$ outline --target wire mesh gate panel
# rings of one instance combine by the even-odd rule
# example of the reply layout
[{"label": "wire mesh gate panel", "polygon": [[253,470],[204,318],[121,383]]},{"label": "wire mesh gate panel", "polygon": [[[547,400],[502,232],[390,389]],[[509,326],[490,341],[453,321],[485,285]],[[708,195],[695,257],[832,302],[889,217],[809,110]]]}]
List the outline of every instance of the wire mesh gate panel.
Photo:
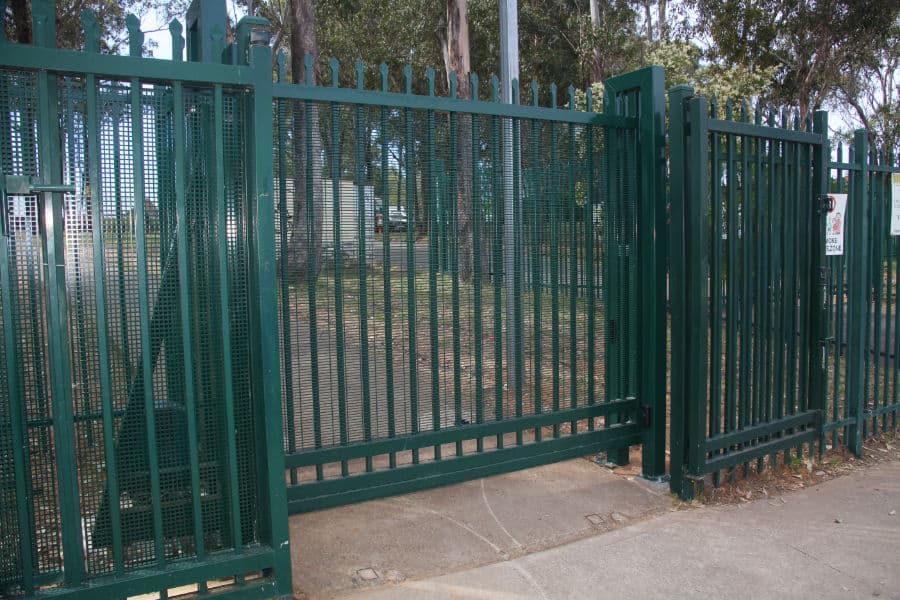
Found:
[{"label": "wire mesh gate panel", "polygon": [[805,124],[795,114],[756,108],[753,123],[748,106],[718,106],[682,87],[671,90],[672,156],[672,469],[672,489],[688,497],[706,474],[713,473],[716,481],[722,469],[742,467],[744,473],[764,468],[766,455],[772,467],[783,451],[783,461],[813,450],[822,429],[826,358],[824,242],[825,183],[827,174],[827,114],[820,112]]},{"label": "wire mesh gate panel", "polygon": [[[642,283],[638,278],[640,248],[654,225],[654,194],[641,195],[638,89],[609,95],[606,114],[584,112],[558,108],[557,90],[549,90],[550,108],[539,107],[537,86],[523,93],[529,105],[499,105],[497,79],[488,83],[492,101],[480,101],[478,78],[470,80],[474,100],[456,99],[457,80],[450,79],[450,98],[435,98],[434,71],[426,73],[427,96],[412,94],[412,73],[404,73],[405,94],[389,91],[387,69],[381,67],[381,91],[364,91],[365,67],[356,65],[356,89],[340,88],[339,64],[332,62],[332,86],[276,84],[274,113],[280,320],[288,497],[291,511],[309,510],[496,473],[603,450],[622,460],[622,449],[641,441],[644,428],[638,415],[642,358],[640,354]],[[388,208],[404,209],[407,222],[391,232]],[[384,230],[376,234],[374,222],[380,208]],[[574,108],[574,89],[566,101]]]},{"label": "wire mesh gate panel", "polygon": [[[52,5],[35,1],[35,47],[0,42],[0,282],[2,338],[0,388],[0,595],[57,595],[123,597],[146,592],[205,594],[222,586],[267,596],[290,591],[289,573],[272,574],[276,559],[273,536],[268,471],[262,377],[260,297],[264,282],[255,258],[265,226],[253,204],[259,179],[251,169],[257,147],[251,68],[203,65],[55,50]],[[89,12],[83,16],[88,48],[97,48],[96,21]],[[265,84],[262,90],[266,111],[262,136],[271,136]],[[268,57],[260,70],[271,85]],[[141,40],[132,37],[132,51],[140,52]],[[185,40],[174,37],[179,54]]]}]

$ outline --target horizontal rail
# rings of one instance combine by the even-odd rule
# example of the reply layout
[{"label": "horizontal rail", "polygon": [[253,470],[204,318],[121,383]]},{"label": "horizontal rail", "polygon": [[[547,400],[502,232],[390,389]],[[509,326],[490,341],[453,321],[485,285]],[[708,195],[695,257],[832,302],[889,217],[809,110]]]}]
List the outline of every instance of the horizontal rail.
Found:
[{"label": "horizontal rail", "polygon": [[821,145],[827,139],[820,134],[808,132],[790,130],[761,125],[716,119],[709,119],[709,132],[714,133],[720,133],[768,139],[806,144]]},{"label": "horizontal rail", "polygon": [[[232,552],[216,553],[203,560],[194,560],[172,563],[163,568],[156,568],[137,570],[121,576],[113,576],[93,579],[79,587],[60,587],[38,592],[34,597],[72,600],[83,599],[87,600],[99,597],[123,597],[145,593],[149,590],[168,589],[222,578],[270,568],[273,564],[272,548],[265,546],[246,548],[239,554]],[[269,582],[254,580],[241,587],[258,590]]]},{"label": "horizontal rail", "polygon": [[765,436],[769,436],[785,430],[815,425],[817,413],[810,411],[786,417],[772,422],[744,428],[738,431],[717,435],[710,438],[705,442],[704,451],[710,452],[728,448],[735,445],[752,441]]},{"label": "horizontal rail", "polygon": [[579,408],[556,411],[550,413],[450,428],[445,430],[425,432],[407,436],[306,451],[286,455],[286,468],[297,468],[397,452],[519,431],[550,425],[555,425],[588,418],[632,412],[637,408],[637,401],[631,398]]},{"label": "horizontal rail", "polygon": [[631,423],[555,439],[536,442],[431,462],[405,466],[388,470],[288,487],[289,512],[293,513],[326,508],[349,502],[356,502],[424,489],[522,469],[585,455],[606,449],[626,446],[641,443],[641,425]]},{"label": "horizontal rail", "polygon": [[564,109],[462,99],[335,87],[287,83],[275,83],[273,87],[273,96],[277,99],[290,99],[321,102],[331,102],[395,108],[403,108],[489,115],[513,118],[519,118],[619,128],[637,128],[637,118],[613,116],[604,114]]},{"label": "horizontal rail", "polygon": [[722,455],[707,461],[704,466],[704,472],[711,473],[724,469],[784,450],[796,447],[802,444],[817,441],[819,437],[819,432],[812,429],[778,437],[773,440]]},{"label": "horizontal rail", "polygon": [[[209,63],[201,63],[139,57],[99,54],[86,55],[82,52],[11,43],[0,43],[0,67],[37,70],[85,75],[92,74],[102,78],[127,79],[138,78],[143,81],[158,82],[178,81],[196,83],[248,86],[252,85],[252,72],[250,67]],[[46,65],[54,65],[49,70]]]},{"label": "horizontal rail", "polygon": [[[859,163],[829,162],[829,169],[835,170],[858,171],[862,171],[862,167]],[[900,166],[878,165],[867,164],[866,167],[866,171],[870,172],[889,173],[900,173]]]}]

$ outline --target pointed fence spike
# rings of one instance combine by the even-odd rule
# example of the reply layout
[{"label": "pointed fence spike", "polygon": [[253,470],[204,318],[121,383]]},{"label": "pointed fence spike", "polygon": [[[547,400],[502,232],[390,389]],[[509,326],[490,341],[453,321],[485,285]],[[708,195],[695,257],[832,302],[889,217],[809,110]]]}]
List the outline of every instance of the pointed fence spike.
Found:
[{"label": "pointed fence spike", "polygon": [[496,75],[492,75],[491,80],[491,100],[495,102],[499,101],[499,80]]},{"label": "pointed fence spike", "polygon": [[362,60],[358,59],[355,63],[356,77],[356,85],[357,89],[361,90],[364,88],[365,72],[365,65]]},{"label": "pointed fence spike", "polygon": [[81,12],[80,19],[84,33],[84,47],[86,52],[94,53],[99,52],[100,44],[100,30],[95,13],[92,9],[86,8]]},{"label": "pointed fence spike", "polygon": [[457,99],[458,91],[458,76],[455,70],[449,73],[449,88],[450,98]]},{"label": "pointed fence spike", "polygon": [[569,110],[575,110],[576,100],[575,92],[575,88],[572,84],[568,87],[569,105]]},{"label": "pointed fence spike", "polygon": [[434,96],[435,92],[435,72],[433,68],[429,67],[426,70],[426,78],[429,96]]},{"label": "pointed fence spike", "polygon": [[144,35],[140,27],[140,21],[138,17],[130,13],[126,17],[126,26],[128,33],[129,55],[133,57],[141,57],[144,39]]},{"label": "pointed fence spike", "polygon": [[32,5],[32,28],[33,42],[35,46],[52,48],[56,48],[56,32],[55,3],[51,0],[33,0]]},{"label": "pointed fence spike", "polygon": [[470,99],[473,101],[479,101],[479,78],[476,72],[472,71],[469,75],[471,90]]},{"label": "pointed fence spike", "polygon": [[729,97],[726,101],[726,120],[733,120],[734,113],[733,106],[733,100]]},{"label": "pointed fence spike", "polygon": [[389,68],[386,63],[382,62],[379,66],[379,70],[381,77],[381,89],[385,92],[389,91]]},{"label": "pointed fence spike", "polygon": [[217,57],[222,57],[225,49],[225,30],[221,24],[215,24],[210,31],[211,55]]},{"label": "pointed fence spike", "polygon": [[550,87],[551,105],[549,106],[553,109],[557,109],[557,103],[558,89],[557,84],[551,82]]},{"label": "pointed fence spike", "polygon": [[745,98],[741,100],[740,114],[740,118],[741,122],[747,122],[748,118],[748,104]]},{"label": "pointed fence spike", "polygon": [[304,65],[305,85],[314,85],[314,56],[311,54],[305,54],[304,57]]},{"label": "pointed fence spike", "polygon": [[413,78],[412,69],[411,65],[408,64],[404,66],[404,90],[406,94],[412,94],[412,86]]},{"label": "pointed fence spike", "polygon": [[286,60],[286,54],[282,51],[278,51],[275,58],[276,63],[277,67],[277,82],[285,82],[286,72],[285,68]]},{"label": "pointed fence spike", "polygon": [[339,87],[339,67],[340,69],[339,61],[336,57],[332,56],[329,62],[331,70],[332,80],[332,87]]},{"label": "pointed fence spike", "polygon": [[520,89],[519,82],[518,78],[513,78],[511,82],[511,103],[516,105],[520,103]]},{"label": "pointed fence spike", "polygon": [[533,79],[531,83],[532,99],[532,104],[535,108],[539,106],[539,85],[536,79]]},{"label": "pointed fence spike", "polygon": [[588,86],[585,91],[586,99],[586,112],[593,112],[593,92],[592,87]]},{"label": "pointed fence spike", "polygon": [[183,61],[184,48],[185,44],[185,40],[182,34],[183,32],[183,27],[178,19],[172,19],[169,25],[169,29],[172,40],[172,60],[179,61]]}]

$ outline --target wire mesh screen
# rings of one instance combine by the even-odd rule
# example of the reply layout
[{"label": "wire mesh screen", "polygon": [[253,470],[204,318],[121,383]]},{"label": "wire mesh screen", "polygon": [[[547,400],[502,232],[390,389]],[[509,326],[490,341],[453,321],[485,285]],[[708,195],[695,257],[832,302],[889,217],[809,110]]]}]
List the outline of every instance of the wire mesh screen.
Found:
[{"label": "wire mesh screen", "polygon": [[[511,119],[499,116],[406,108],[276,99],[274,109],[278,270],[286,452],[298,454],[585,407],[633,393],[627,368],[616,372],[617,391],[608,386],[607,346],[614,345],[624,366],[630,358],[615,342],[631,337],[636,233],[633,131],[622,131],[608,139],[603,128],[557,120]],[[508,435],[456,441],[403,452],[361,452],[352,460],[337,454],[288,471],[291,482],[301,484],[502,447],[555,438],[603,425],[600,417],[542,427],[522,427]],[[616,160],[608,160],[606,146],[615,144]],[[610,291],[606,278],[613,277],[619,289]]]},{"label": "wire mesh screen", "polygon": [[[89,578],[206,556],[213,551],[256,544],[259,538],[249,329],[248,222],[245,170],[244,110],[246,92],[217,86],[197,87],[49,76],[45,85],[32,73],[0,71],[0,163],[3,175],[38,177],[38,156],[70,192],[4,195],[3,220],[2,334],[0,395],[0,593],[27,593],[58,581],[71,558],[63,555],[63,530],[81,532],[84,577]],[[46,251],[61,234],[64,256],[65,331],[50,331],[48,316],[56,297],[46,282]],[[77,483],[77,513],[60,503],[58,452],[73,452]],[[57,99],[53,121],[39,117],[38,89],[46,89]],[[59,201],[65,230],[50,231],[45,220]],[[68,379],[63,399],[51,394],[52,378]],[[74,436],[73,448],[62,448],[63,429]],[[51,360],[53,347],[68,361],[62,367]],[[70,423],[60,417],[66,407],[74,414]]]}]

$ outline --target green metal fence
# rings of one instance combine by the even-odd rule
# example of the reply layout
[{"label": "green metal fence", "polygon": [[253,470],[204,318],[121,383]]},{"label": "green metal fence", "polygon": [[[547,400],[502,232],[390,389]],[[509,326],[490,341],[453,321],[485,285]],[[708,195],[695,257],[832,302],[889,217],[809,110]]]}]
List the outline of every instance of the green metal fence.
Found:
[{"label": "green metal fence", "polygon": [[692,95],[690,88],[680,87],[670,91],[672,194],[671,296],[672,300],[672,489],[690,497],[709,472],[717,483],[722,470],[749,472],[814,450],[821,430],[825,372],[824,239],[825,187],[828,160],[827,113],[819,112],[804,124],[795,113],[728,103],[724,107]]},{"label": "green metal fence", "polygon": [[[879,432],[896,431],[897,399],[897,243],[891,233],[891,175],[900,171],[883,156],[868,150],[866,130],[858,130],[848,159],[841,144],[832,157],[827,135],[827,113],[819,112],[803,124],[796,113],[729,103],[723,107],[694,95],[689,87],[670,90],[672,243],[671,247],[672,383],[671,463],[672,489],[687,498],[696,493],[709,473],[716,485],[723,471],[744,476],[844,445],[859,455],[863,440]],[[826,251],[826,222],[830,233]]]},{"label": "green metal fence", "polygon": [[[34,47],[0,41],[0,333],[3,339],[0,405],[0,595],[125,598],[136,594],[226,593],[265,597],[291,592],[279,426],[280,396],[275,319],[271,192],[271,85],[269,49],[253,49],[253,67],[180,62],[184,39],[174,30],[175,60],[139,59],[142,38],[135,20],[129,20],[132,57],[100,56],[97,22],[88,10],[82,15],[86,52],[56,50],[53,3],[33,2]],[[206,23],[187,50],[225,51],[222,31]],[[249,23],[238,29],[239,40],[249,38]]]},{"label": "green metal fence", "polygon": [[[477,76],[471,79],[472,100],[456,98],[457,80],[450,78],[450,98],[435,97],[435,72],[426,72],[427,96],[412,95],[413,74],[404,72],[405,92],[390,91],[387,67],[380,67],[380,90],[365,90],[365,66],[356,64],[356,88],[339,88],[340,66],[331,61],[331,85],[275,84],[275,156],[286,462],[289,469],[289,506],[292,511],[308,510],[486,475],[602,450],[612,451],[615,460],[627,460],[627,446],[648,439],[650,405],[661,405],[662,384],[653,389],[647,375],[663,367],[662,346],[644,353],[643,342],[656,334],[652,320],[639,325],[646,303],[659,301],[658,279],[639,279],[640,260],[656,268],[653,242],[660,197],[656,169],[637,166],[651,146],[649,165],[660,166],[659,108],[653,102],[663,74],[655,68],[610,83],[604,112],[574,110],[574,90],[568,90],[568,109],[559,108],[556,87],[550,87],[550,107],[538,106],[538,84],[513,96],[528,103],[500,105],[497,78],[489,82],[489,101],[482,100]],[[387,205],[392,181],[401,182],[409,227],[402,233],[374,235],[372,206]],[[646,443],[645,471],[662,474],[662,444]],[[657,408],[657,420],[664,427],[664,408]]]},{"label": "green metal fence", "polygon": [[840,143],[829,171],[829,193],[847,194],[844,253],[827,257],[828,380],[822,441],[832,447],[848,446],[856,455],[861,453],[863,440],[881,432],[897,430],[898,398],[898,317],[897,294],[900,248],[891,230],[892,210],[891,189],[892,177],[900,173],[900,167],[889,158],[869,148],[867,131],[856,131],[849,153]]}]

